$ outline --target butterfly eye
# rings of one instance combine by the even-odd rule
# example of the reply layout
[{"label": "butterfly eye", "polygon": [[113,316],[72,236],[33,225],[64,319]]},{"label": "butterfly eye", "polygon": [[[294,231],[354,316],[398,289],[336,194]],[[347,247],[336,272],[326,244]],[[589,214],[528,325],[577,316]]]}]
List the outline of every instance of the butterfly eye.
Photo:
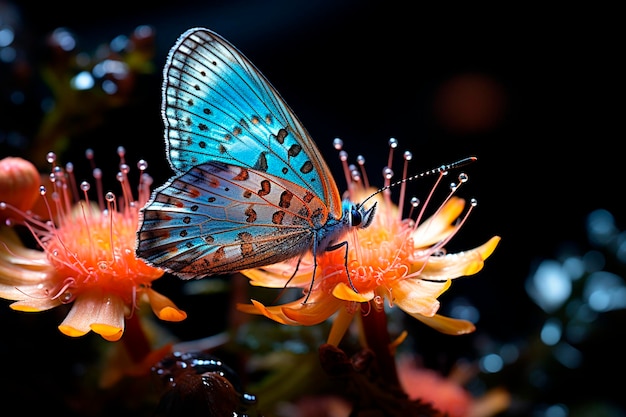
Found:
[{"label": "butterfly eye", "polygon": [[362,217],[361,213],[357,207],[355,206],[354,205],[351,209],[351,225],[354,227],[361,225],[362,221]]}]

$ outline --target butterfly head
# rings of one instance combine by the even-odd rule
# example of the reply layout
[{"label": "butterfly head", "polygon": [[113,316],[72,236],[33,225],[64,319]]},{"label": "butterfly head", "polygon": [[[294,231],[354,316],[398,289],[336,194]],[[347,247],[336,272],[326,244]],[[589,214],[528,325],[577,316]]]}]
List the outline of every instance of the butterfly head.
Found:
[{"label": "butterfly head", "polygon": [[343,205],[343,209],[344,217],[349,225],[353,227],[366,228],[370,225],[374,218],[376,210],[376,202],[371,207],[367,209],[362,204],[356,204],[348,200],[344,200]]}]

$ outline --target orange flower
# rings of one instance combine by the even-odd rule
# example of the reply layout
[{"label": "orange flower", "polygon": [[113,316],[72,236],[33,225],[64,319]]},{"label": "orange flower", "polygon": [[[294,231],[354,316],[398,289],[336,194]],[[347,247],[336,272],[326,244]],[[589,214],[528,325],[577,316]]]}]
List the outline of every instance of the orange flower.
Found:
[{"label": "orange flower", "polygon": [[[128,180],[129,167],[123,161],[124,151],[121,147],[118,151],[121,158],[119,180],[122,186],[123,196],[120,200],[111,192],[106,193],[99,207],[88,201],[87,196],[90,185],[85,181],[79,186],[86,199],[80,200],[71,192],[75,184],[71,163],[63,169],[55,164],[56,156],[51,153],[47,158],[53,166],[51,174],[52,192],[31,185],[39,183],[39,175],[31,162],[18,158],[7,158],[0,160],[0,190],[12,189],[12,193],[2,194],[0,205],[0,215],[8,225],[0,227],[0,298],[16,301],[9,306],[18,311],[39,312],[72,302],[72,307],[58,329],[68,336],[77,337],[93,331],[109,341],[119,340],[123,335],[126,317],[132,314],[142,299],[148,301],[156,315],[163,320],[178,321],[186,319],[186,313],[178,309],[171,300],[153,290],[150,283],[162,276],[165,271],[150,266],[136,257],[134,251],[139,209],[149,197],[150,178],[143,172],[148,165],[142,160],[138,165],[142,173],[138,202],[131,200],[132,193]],[[43,251],[25,247],[13,226],[22,226],[31,233],[37,244]],[[33,213],[26,204],[33,204],[33,193],[40,194],[49,214],[44,218]],[[94,175],[99,182],[100,171],[95,169]],[[55,221],[45,221],[54,216]]]},{"label": "orange flower", "polygon": [[[438,297],[450,287],[452,279],[478,273],[501,239],[496,236],[477,248],[459,253],[445,253],[444,246],[457,232],[476,203],[472,201],[470,209],[459,219],[465,206],[465,201],[452,195],[467,178],[465,174],[459,174],[459,184],[452,187],[452,192],[429,219],[421,220],[437,185],[446,174],[445,170],[436,170],[434,175],[439,175],[437,183],[415,219],[401,217],[402,209],[392,203],[389,192],[382,192],[373,197],[377,200],[377,212],[371,225],[365,229],[359,229],[347,234],[348,249],[347,264],[350,274],[349,281],[345,271],[344,250],[329,251],[318,255],[316,276],[312,277],[314,264],[311,253],[302,259],[296,275],[287,283],[295,268],[295,261],[289,261],[262,268],[242,271],[250,279],[252,285],[274,288],[299,287],[306,292],[314,278],[313,290],[301,299],[277,306],[266,306],[254,299],[251,304],[238,306],[243,312],[262,314],[282,324],[295,325],[313,325],[324,322],[337,312],[328,342],[335,345],[340,341],[355,313],[359,311],[362,304],[372,301],[375,308],[383,308],[385,299],[420,321],[446,334],[462,334],[474,331],[474,325],[470,322],[437,315],[439,307]],[[362,201],[374,192],[367,184],[365,175],[346,165],[343,154],[344,166],[347,176],[353,178],[349,190],[351,201]],[[406,161],[411,159],[410,153],[405,153],[405,173]],[[415,198],[412,202],[415,209],[419,204]],[[401,196],[406,192],[402,183]]]}]

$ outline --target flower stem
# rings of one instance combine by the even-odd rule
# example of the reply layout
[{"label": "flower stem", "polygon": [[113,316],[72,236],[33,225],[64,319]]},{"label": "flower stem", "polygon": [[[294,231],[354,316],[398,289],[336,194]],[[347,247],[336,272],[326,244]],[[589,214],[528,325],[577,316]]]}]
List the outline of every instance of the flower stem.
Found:
[{"label": "flower stem", "polygon": [[125,333],[122,338],[125,347],[133,363],[140,363],[151,353],[151,347],[140,321],[138,314],[133,314],[132,316],[126,319],[125,329]]},{"label": "flower stem", "polygon": [[383,307],[370,300],[369,311],[367,314],[362,314],[362,325],[367,345],[374,353],[379,366],[380,376],[386,383],[400,386],[396,368],[396,363],[391,351],[391,340],[388,333],[386,313]]}]

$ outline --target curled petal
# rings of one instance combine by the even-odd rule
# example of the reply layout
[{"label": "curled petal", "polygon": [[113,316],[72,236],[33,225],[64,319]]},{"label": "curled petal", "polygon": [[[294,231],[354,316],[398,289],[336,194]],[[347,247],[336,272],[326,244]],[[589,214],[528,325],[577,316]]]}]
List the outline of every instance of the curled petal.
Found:
[{"label": "curled petal", "polygon": [[345,301],[364,302],[370,301],[374,296],[374,292],[370,291],[365,293],[358,293],[344,283],[340,282],[333,288],[332,295],[337,298]]},{"label": "curled petal", "polygon": [[250,284],[256,286],[260,286],[268,288],[301,287],[308,287],[312,279],[312,274],[314,267],[312,256],[309,254],[302,258],[299,265],[293,259],[259,268],[241,271],[241,273],[250,279]]},{"label": "curled petal", "polygon": [[157,292],[150,288],[147,291],[148,298],[152,309],[155,315],[157,315],[162,320],[175,322],[184,320],[187,316],[186,312],[180,309],[167,297]]},{"label": "curled petal", "polygon": [[252,304],[238,304],[237,307],[240,311],[250,314],[261,314],[281,324],[290,325],[297,325],[300,323],[294,322],[286,317],[283,313],[280,306],[273,306],[267,307],[261,303],[255,300],[251,300]]},{"label": "curled petal", "polygon": [[398,282],[393,288],[393,292],[394,302],[403,310],[411,315],[416,314],[431,317],[438,311],[440,304],[437,297],[448,289],[451,284],[451,280],[436,282],[426,281],[419,279],[405,279]]},{"label": "curled petal", "polygon": [[413,317],[434,329],[442,333],[450,335],[459,335],[471,333],[475,330],[474,324],[465,320],[451,318],[435,314],[434,316],[430,317],[423,316],[419,314],[409,314]]},{"label": "curled petal", "polygon": [[299,305],[289,306],[290,307],[284,306],[282,308],[283,314],[288,318],[302,325],[316,325],[326,320],[336,312],[341,306],[345,305],[345,301],[332,297],[326,297],[318,302],[314,299],[310,299],[305,303],[299,302]]},{"label": "curled petal", "polygon": [[[25,299],[10,304],[10,308],[17,311],[26,312],[40,312],[48,310],[59,306],[62,304],[58,298],[54,299],[47,298],[42,298],[24,297],[23,292],[21,297]],[[0,293],[0,297],[10,299],[4,295],[5,294]]]},{"label": "curled petal", "polygon": [[[495,236],[482,245],[474,249],[453,254],[449,254],[442,256],[431,256],[419,276],[424,279],[439,280],[446,280],[474,274],[480,271],[484,265],[484,260],[488,258],[493,252],[500,241],[500,237]],[[412,270],[411,272],[417,272]]]},{"label": "curled petal", "polygon": [[430,246],[447,238],[449,234],[454,232],[455,228],[453,223],[461,213],[465,205],[465,200],[458,197],[452,197],[444,204],[438,212],[419,225],[413,234],[414,244],[416,249]]},{"label": "curled petal", "polygon": [[81,336],[92,330],[100,335],[107,340],[112,341],[119,340],[123,334],[124,326],[124,303],[122,299],[116,296],[90,292],[82,294],[76,298],[70,311],[59,327],[60,331],[68,336],[75,337]]}]

